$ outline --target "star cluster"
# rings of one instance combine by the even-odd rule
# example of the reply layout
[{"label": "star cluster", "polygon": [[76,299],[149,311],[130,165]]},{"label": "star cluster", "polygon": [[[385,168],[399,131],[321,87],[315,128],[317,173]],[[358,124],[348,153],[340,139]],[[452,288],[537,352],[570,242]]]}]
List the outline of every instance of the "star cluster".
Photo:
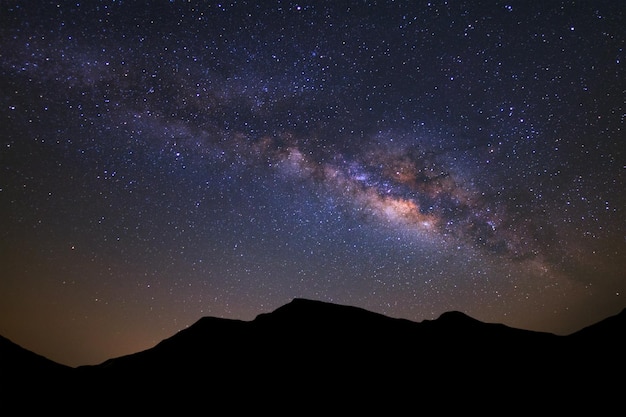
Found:
[{"label": "star cluster", "polygon": [[249,319],[300,296],[353,305],[421,322],[449,310],[461,310],[479,319],[563,335],[624,309],[626,236],[624,97],[625,5],[612,1],[555,2],[453,1],[319,2],[110,2],[2,2],[0,13],[0,244],[0,333],[43,355],[70,365],[94,363],[149,347],[205,315]]}]

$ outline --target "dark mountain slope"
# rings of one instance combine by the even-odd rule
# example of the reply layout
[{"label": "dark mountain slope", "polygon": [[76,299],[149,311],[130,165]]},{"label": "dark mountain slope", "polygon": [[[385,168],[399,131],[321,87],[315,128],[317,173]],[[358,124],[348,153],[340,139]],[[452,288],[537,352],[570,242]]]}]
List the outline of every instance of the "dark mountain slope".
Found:
[{"label": "dark mountain slope", "polygon": [[71,378],[73,369],[57,363],[23,348],[0,335],[0,415],[20,414],[21,415],[40,414],[41,408],[52,409],[61,409],[65,406],[66,402],[58,396],[57,389]]},{"label": "dark mountain slope", "polygon": [[[483,323],[459,312],[448,312],[435,320],[416,322],[388,317],[359,308],[296,298],[290,303],[248,322],[206,317],[148,350],[107,361],[99,365],[75,368],[69,377],[60,377],[58,386],[69,396],[53,389],[66,402],[42,406],[39,414],[94,415],[623,415],[621,386],[613,381],[621,379],[625,370],[622,353],[610,348],[600,362],[597,355],[604,347],[602,340],[613,341],[625,332],[623,314],[606,320],[571,336],[560,336],[511,328],[500,324]],[[597,342],[592,350],[587,349],[590,342]]]},{"label": "dark mountain slope", "polygon": [[570,337],[581,340],[591,340],[616,343],[622,346],[626,343],[626,338],[623,337],[626,330],[626,309],[624,309],[616,315],[607,318],[599,322],[584,328],[570,335]]},{"label": "dark mountain slope", "polygon": [[0,336],[0,375],[5,376],[10,375],[14,377],[28,373],[35,375],[40,373],[44,374],[62,372],[66,372],[72,368],[57,363],[21,347],[5,337]]},{"label": "dark mountain slope", "polygon": [[110,372],[142,371],[147,372],[152,369],[158,370],[159,373],[169,370],[174,371],[186,365],[194,367],[206,362],[207,366],[223,356],[232,354],[233,345],[237,345],[242,342],[232,343],[243,334],[241,328],[248,324],[242,321],[216,318],[212,317],[204,317],[191,326],[164,340],[151,349],[117,358],[108,360],[97,366],[88,366],[78,368],[84,371],[91,370],[98,368]]}]

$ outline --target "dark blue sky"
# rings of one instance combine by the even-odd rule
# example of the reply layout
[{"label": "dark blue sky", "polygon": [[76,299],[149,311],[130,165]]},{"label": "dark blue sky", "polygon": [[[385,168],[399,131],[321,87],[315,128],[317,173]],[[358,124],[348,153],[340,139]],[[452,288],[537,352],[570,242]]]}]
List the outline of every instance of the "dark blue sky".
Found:
[{"label": "dark blue sky", "polygon": [[625,4],[616,1],[550,2],[513,1],[251,2],[2,2],[0,14],[0,270],[0,333],[32,351],[69,365],[88,364],[147,348],[206,315],[250,319],[299,297],[356,305],[392,316],[419,321],[458,309],[482,320],[563,334],[573,332],[626,307],[625,163]]}]

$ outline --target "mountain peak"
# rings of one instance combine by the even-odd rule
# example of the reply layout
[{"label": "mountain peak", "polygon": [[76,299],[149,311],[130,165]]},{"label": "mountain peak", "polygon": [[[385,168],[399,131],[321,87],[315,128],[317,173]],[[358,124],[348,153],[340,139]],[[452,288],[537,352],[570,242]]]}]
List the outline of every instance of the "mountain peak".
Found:
[{"label": "mountain peak", "polygon": [[329,305],[332,303],[325,302],[320,300],[316,300],[304,298],[296,297],[297,298],[293,298],[290,302],[285,305],[288,306],[292,306],[300,308],[304,307],[307,308],[312,308],[316,306],[320,306]]},{"label": "mountain peak", "polygon": [[467,323],[472,322],[479,322],[479,321],[460,311],[452,310],[454,311],[448,311],[441,314],[437,320],[447,322],[463,322]]},{"label": "mountain peak", "polygon": [[278,308],[272,312],[260,314],[258,317],[277,316],[288,316],[299,319],[317,317],[317,318],[337,315],[342,314],[359,312],[373,314],[377,314],[358,307],[338,304],[317,300],[302,298],[295,298],[288,303]]}]

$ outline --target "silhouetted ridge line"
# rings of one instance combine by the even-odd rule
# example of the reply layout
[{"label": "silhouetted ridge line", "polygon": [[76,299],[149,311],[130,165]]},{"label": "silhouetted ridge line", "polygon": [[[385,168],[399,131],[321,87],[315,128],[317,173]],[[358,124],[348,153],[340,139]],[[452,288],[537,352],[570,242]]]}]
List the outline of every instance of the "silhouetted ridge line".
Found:
[{"label": "silhouetted ridge line", "polygon": [[290,321],[299,320],[303,320],[309,322],[330,322],[329,325],[338,320],[342,321],[377,320],[398,320],[409,321],[402,319],[396,319],[358,307],[302,298],[295,298],[291,302],[280,307],[269,313],[264,313],[257,316],[255,321],[263,321],[268,319],[277,320],[285,318]]},{"label": "silhouetted ridge line", "polygon": [[18,372],[24,373],[27,370],[32,372],[45,371],[57,372],[58,371],[65,371],[71,369],[70,367],[57,363],[41,355],[37,354],[22,347],[7,338],[0,336],[0,375],[5,376]]},{"label": "silhouetted ridge line", "polygon": [[599,322],[586,327],[572,334],[573,337],[580,338],[609,338],[626,344],[626,309],[623,309],[620,313],[609,317]]},{"label": "silhouetted ridge line", "polygon": [[458,311],[448,311],[441,314],[437,320],[440,321],[444,321],[461,323],[474,324],[481,323],[479,320],[475,319],[468,315],[462,312]]},{"label": "silhouetted ridge line", "polygon": [[[385,316],[362,308],[306,299],[297,298],[271,312],[260,314],[250,321],[205,317],[147,350],[108,360],[99,365],[80,367],[61,373],[28,364],[41,361],[34,355],[0,338],[0,364],[21,363],[16,372],[0,374],[5,381],[13,375],[3,406],[8,415],[20,415],[305,415],[622,415],[622,388],[616,381],[623,377],[626,367],[623,360],[626,311],[568,336],[522,330],[495,323],[485,323],[458,311],[446,312],[436,319],[417,322]],[[26,394],[43,400],[25,403],[17,399]],[[555,394],[556,389],[567,394],[567,398]],[[91,404],[88,413],[81,404]]]}]

